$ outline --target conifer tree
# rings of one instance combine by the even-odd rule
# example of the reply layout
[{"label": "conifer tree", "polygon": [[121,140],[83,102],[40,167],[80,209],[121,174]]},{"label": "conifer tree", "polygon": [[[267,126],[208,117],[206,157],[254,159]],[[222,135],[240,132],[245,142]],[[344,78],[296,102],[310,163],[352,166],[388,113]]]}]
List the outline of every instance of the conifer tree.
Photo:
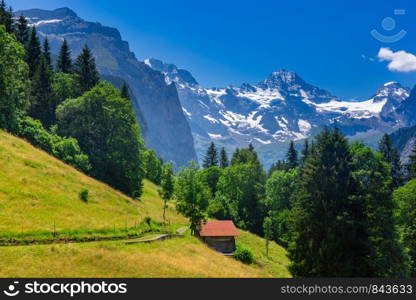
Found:
[{"label": "conifer tree", "polygon": [[50,70],[52,70],[52,62],[51,58],[50,47],[49,42],[47,37],[46,37],[43,44],[43,52],[42,52],[45,59],[46,64],[49,66]]},{"label": "conifer tree", "polygon": [[29,112],[30,116],[41,121],[43,125],[47,128],[53,124],[55,119],[55,113],[54,108],[52,104],[52,73],[51,69],[46,60],[45,56],[41,54],[39,63],[36,71],[33,77],[32,81],[32,85],[30,101],[30,105]]},{"label": "conifer tree", "polygon": [[299,182],[299,190],[293,202],[292,215],[292,222],[293,242],[289,248],[290,258],[292,262],[291,269],[293,275],[299,277],[336,277],[365,276],[360,270],[368,253],[364,240],[366,241],[364,208],[360,201],[355,202],[350,200],[350,195],[355,194],[351,165],[352,160],[347,139],[341,134],[338,128],[332,130],[326,129],[317,137],[314,151],[310,155]]},{"label": "conifer tree", "polygon": [[131,100],[130,97],[129,89],[127,84],[128,83],[124,82],[121,89],[121,96],[126,99]]},{"label": "conifer tree", "polygon": [[208,167],[218,166],[218,153],[214,142],[211,142],[210,146],[208,148],[204,158],[203,165],[204,168],[210,168]]},{"label": "conifer tree", "polygon": [[99,80],[99,74],[96,68],[95,58],[93,57],[91,51],[87,45],[85,45],[81,53],[77,58],[75,64],[75,71],[78,75],[79,84],[82,93],[88,91],[98,84]]},{"label": "conifer tree", "polygon": [[240,153],[240,149],[238,148],[237,147],[233,154],[231,161],[231,165],[235,165],[237,163],[237,159],[238,159]]},{"label": "conifer tree", "polygon": [[60,49],[56,65],[56,71],[58,72],[67,73],[71,73],[73,70],[73,65],[71,57],[71,52],[66,39],[65,38]]},{"label": "conifer tree", "polygon": [[40,60],[41,52],[41,48],[39,39],[37,35],[36,28],[37,27],[32,27],[32,28],[26,51],[26,61],[29,67],[29,77],[32,78],[36,72]]},{"label": "conifer tree", "polygon": [[16,30],[16,35],[19,42],[26,47],[29,39],[29,29],[28,25],[27,20],[22,14],[17,21]]},{"label": "conifer tree", "polygon": [[392,188],[395,189],[399,187],[404,183],[403,178],[402,165],[401,165],[399,152],[393,147],[391,139],[389,135],[385,133],[379,143],[379,152],[383,155],[383,159],[390,164],[391,168],[392,182]]},{"label": "conifer tree", "polygon": [[302,155],[300,161],[303,166],[305,165],[307,158],[310,153],[310,151],[309,142],[307,138],[304,142],[304,146],[301,152]]},{"label": "conifer tree", "polygon": [[229,166],[229,162],[228,158],[227,153],[224,147],[222,147],[220,154],[220,168],[225,168]]},{"label": "conifer tree", "polygon": [[298,159],[298,154],[296,150],[295,149],[293,140],[292,142],[291,140],[287,154],[287,165],[289,169],[296,168],[298,165],[299,164]]},{"label": "conifer tree", "polygon": [[11,7],[8,9],[7,10],[7,6],[4,0],[2,0],[0,3],[0,25],[4,25],[6,29],[6,32],[11,33],[13,32],[13,15]]}]

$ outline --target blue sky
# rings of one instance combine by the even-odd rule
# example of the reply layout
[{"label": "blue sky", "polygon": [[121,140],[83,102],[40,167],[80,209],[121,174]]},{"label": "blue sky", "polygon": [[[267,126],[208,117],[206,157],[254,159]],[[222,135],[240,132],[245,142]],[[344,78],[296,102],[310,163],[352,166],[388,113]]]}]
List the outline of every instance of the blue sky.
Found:
[{"label": "blue sky", "polygon": [[[296,72],[308,82],[323,88],[344,99],[361,99],[370,97],[381,84],[388,81],[398,81],[407,86],[413,86],[416,82],[416,57],[411,54],[416,52],[416,2],[412,0],[383,0],[317,1],[304,0],[294,1],[264,0],[248,1],[240,0],[180,1],[156,0],[148,1],[126,0],[120,1],[100,0],[8,0],[15,10],[31,8],[53,9],[66,6],[76,11],[79,16],[89,21],[95,21],[119,29],[124,40],[129,42],[132,50],[140,60],[151,57],[170,62],[190,71],[201,84],[207,87],[233,85],[239,85],[244,82],[255,83],[263,79],[274,70],[282,68]],[[407,33],[402,39],[393,43],[388,43],[375,39],[370,33],[373,29],[387,37],[391,37],[403,30]],[[382,52],[383,62],[377,56],[381,48],[385,48]],[[405,9],[395,13],[394,9]]]}]

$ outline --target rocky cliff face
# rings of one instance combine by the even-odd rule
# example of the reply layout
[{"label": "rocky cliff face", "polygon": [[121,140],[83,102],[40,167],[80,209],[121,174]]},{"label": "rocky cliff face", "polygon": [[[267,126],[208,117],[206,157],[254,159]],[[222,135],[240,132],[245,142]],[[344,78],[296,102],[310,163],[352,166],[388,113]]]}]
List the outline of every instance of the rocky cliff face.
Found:
[{"label": "rocky cliff face", "polygon": [[182,110],[175,85],[166,82],[163,74],[138,61],[135,56],[130,50],[127,42],[122,40],[118,29],[104,26],[99,23],[89,22],[78,17],[75,12],[67,8],[62,8],[52,11],[34,9],[16,12],[17,16],[23,15],[27,17],[31,25],[36,27],[41,37],[48,37],[51,44],[52,53],[56,55],[63,40],[67,39],[72,51],[73,56],[78,55],[85,44],[90,47],[95,57],[99,71],[104,77],[112,79],[121,78],[128,83],[134,96],[132,101],[147,146],[155,149],[160,157],[165,161],[173,161],[177,167],[184,166],[191,160],[197,160],[193,144],[193,139],[190,128]]}]

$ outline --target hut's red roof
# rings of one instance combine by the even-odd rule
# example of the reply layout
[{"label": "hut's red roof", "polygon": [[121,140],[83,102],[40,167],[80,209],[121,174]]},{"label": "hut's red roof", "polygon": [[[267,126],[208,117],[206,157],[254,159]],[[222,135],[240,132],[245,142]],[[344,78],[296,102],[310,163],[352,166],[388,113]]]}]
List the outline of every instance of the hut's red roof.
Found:
[{"label": "hut's red roof", "polygon": [[200,232],[200,236],[238,236],[238,232],[232,221],[222,221],[215,220],[211,221],[208,221],[204,224],[203,224]]}]

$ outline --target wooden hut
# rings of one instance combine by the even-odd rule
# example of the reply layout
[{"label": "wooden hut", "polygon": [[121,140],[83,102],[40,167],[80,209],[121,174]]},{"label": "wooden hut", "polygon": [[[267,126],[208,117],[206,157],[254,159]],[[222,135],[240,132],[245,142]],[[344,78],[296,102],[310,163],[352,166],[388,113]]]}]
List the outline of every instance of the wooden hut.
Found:
[{"label": "wooden hut", "polygon": [[217,251],[225,254],[229,254],[235,252],[235,237],[238,236],[238,232],[232,221],[227,221],[211,220],[213,221],[208,221],[202,225],[201,229],[199,234],[202,240],[210,247]]}]

